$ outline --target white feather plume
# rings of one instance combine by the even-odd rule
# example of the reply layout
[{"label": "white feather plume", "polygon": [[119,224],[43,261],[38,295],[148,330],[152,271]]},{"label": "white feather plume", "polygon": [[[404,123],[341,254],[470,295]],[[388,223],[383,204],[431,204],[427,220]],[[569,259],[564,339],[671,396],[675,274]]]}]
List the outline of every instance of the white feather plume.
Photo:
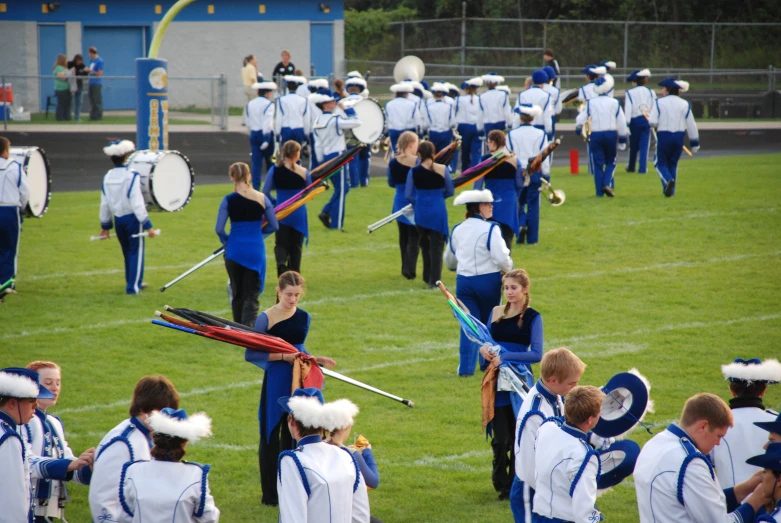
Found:
[{"label": "white feather plume", "polygon": [[340,399],[325,404],[323,408],[322,415],[321,427],[330,432],[348,427],[353,425],[355,416],[359,413],[359,409],[354,403],[347,399]]},{"label": "white feather plume", "polygon": [[646,77],[650,78],[651,77],[651,73],[649,69],[642,69],[636,73],[636,76],[641,77]]},{"label": "white feather plume", "polygon": [[307,79],[305,77],[294,75],[285,75],[284,77],[283,75],[283,80],[287,83],[292,83],[305,84],[307,83]]},{"label": "white feather plume", "polygon": [[542,109],[537,105],[532,105],[529,107],[522,105],[517,105],[515,109],[518,112],[524,114],[529,115],[535,118],[542,116]]},{"label": "white feather plume", "polygon": [[129,140],[122,140],[117,143],[109,145],[103,148],[103,152],[108,156],[123,156],[132,152],[135,151],[135,146],[133,142]]},{"label": "white feather plume", "polygon": [[454,205],[462,205],[472,203],[490,203],[494,202],[494,198],[492,192],[486,188],[482,190],[468,190],[461,193],[454,199]]},{"label": "white feather plume", "polygon": [[690,83],[682,80],[675,80],[675,82],[679,87],[681,93],[689,91]]},{"label": "white feather plume", "polygon": [[308,99],[311,103],[316,105],[319,104],[331,101],[335,101],[335,99],[331,96],[326,95],[317,93],[313,93],[309,95]]},{"label": "white feather plume", "polygon": [[594,91],[599,94],[604,94],[609,92],[614,86],[614,79],[612,75],[605,73],[603,76],[604,81],[600,84],[594,87]]},{"label": "white feather plume", "polygon": [[617,66],[616,62],[612,61],[606,61],[605,63],[605,67],[612,70],[613,68],[614,70]]},{"label": "white feather plume", "polygon": [[431,92],[441,92],[446,93],[450,90],[448,84],[441,82],[436,82],[430,88]]},{"label": "white feather plume", "polygon": [[482,77],[475,77],[465,81],[468,86],[476,87],[480,87],[482,86],[484,82]]},{"label": "white feather plume", "polygon": [[310,397],[298,396],[292,396],[288,401],[288,408],[292,411],[293,417],[306,427],[317,428],[322,428],[323,415],[324,405],[320,403],[318,399]]},{"label": "white feather plume", "polygon": [[252,85],[250,89],[257,90],[270,90],[272,91],[277,89],[277,85],[275,82],[268,81],[264,82],[257,82]]},{"label": "white feather plume", "polygon": [[363,78],[362,74],[359,71],[355,70],[347,73],[346,77],[349,78]]},{"label": "white feather plume", "polygon": [[604,66],[599,66],[592,69],[592,73],[596,75],[605,75],[607,72],[607,68]]},{"label": "white feather plume", "polygon": [[211,419],[204,413],[196,413],[190,416],[185,420],[176,419],[167,415],[160,411],[154,411],[146,421],[155,432],[181,438],[193,443],[202,438],[211,436]]},{"label": "white feather plume", "polygon": [[775,383],[781,382],[781,363],[775,359],[768,359],[759,364],[752,364],[748,365],[734,362],[726,365],[722,365],[721,369],[724,376],[727,379],[731,378],[749,382],[758,381],[765,381]]},{"label": "white feather plume", "polygon": [[307,85],[310,86],[315,87],[319,89],[321,88],[325,89],[329,88],[329,84],[327,80],[323,78],[319,78],[321,79],[314,79],[309,81]]},{"label": "white feather plume", "polygon": [[486,74],[481,77],[484,83],[489,84],[500,84],[505,82],[504,77],[496,74]]},{"label": "white feather plume", "polygon": [[350,87],[348,86],[355,85],[360,86],[365,89],[367,87],[367,83],[364,79],[356,77],[352,78],[349,78],[345,83],[345,87]]},{"label": "white feather plume", "polygon": [[396,84],[390,86],[390,91],[394,93],[411,93],[413,90],[413,86],[408,82],[404,82]]},{"label": "white feather plume", "polygon": [[39,388],[37,384],[28,377],[4,372],[0,372],[0,397],[6,397],[23,399],[28,398],[36,398],[39,394]]}]

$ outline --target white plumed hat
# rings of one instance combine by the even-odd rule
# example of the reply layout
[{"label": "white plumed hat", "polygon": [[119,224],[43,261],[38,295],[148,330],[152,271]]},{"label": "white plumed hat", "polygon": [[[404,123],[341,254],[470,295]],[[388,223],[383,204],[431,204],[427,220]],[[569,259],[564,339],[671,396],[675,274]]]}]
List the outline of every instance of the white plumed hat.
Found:
[{"label": "white plumed hat", "polygon": [[614,80],[612,75],[606,73],[595,81],[595,85],[594,90],[597,94],[605,94],[612,90],[614,86]]},{"label": "white plumed hat", "polygon": [[322,414],[321,427],[330,432],[348,427],[353,425],[355,416],[359,413],[359,408],[351,401],[347,399],[341,399],[326,403],[323,407]]},{"label": "white plumed hat", "polygon": [[135,151],[135,146],[133,142],[129,140],[117,140],[112,142],[107,146],[103,148],[103,152],[108,156],[112,157],[117,156],[124,156]]},{"label": "white plumed hat", "polygon": [[205,413],[196,413],[189,417],[184,409],[179,409],[165,408],[160,411],[154,411],[147,420],[147,422],[154,432],[184,439],[192,443],[197,441],[202,438],[211,436],[211,420]]},{"label": "white plumed hat", "polygon": [[468,190],[461,193],[455,198],[454,205],[463,205],[473,203],[494,203],[494,198],[492,192],[486,188],[482,190]]}]

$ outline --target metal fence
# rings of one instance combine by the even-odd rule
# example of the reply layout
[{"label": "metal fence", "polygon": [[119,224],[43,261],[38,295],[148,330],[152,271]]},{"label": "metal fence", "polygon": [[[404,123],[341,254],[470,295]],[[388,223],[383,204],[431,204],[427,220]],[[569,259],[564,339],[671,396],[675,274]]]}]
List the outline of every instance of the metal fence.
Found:
[{"label": "metal fence", "polygon": [[[228,86],[226,74],[216,76],[202,77],[168,77],[169,101],[169,111],[178,111],[182,113],[179,118],[192,119],[195,123],[206,120],[208,114],[208,124],[220,126],[223,130],[227,129],[228,117]],[[1,102],[10,99],[9,94],[13,92],[13,102],[9,111],[4,110],[0,118],[30,118],[24,114],[42,113],[45,120],[56,121],[57,96],[54,89],[55,76],[39,76],[8,74],[0,73],[0,83],[3,87],[0,97],[0,110],[4,109]],[[134,115],[137,106],[136,81],[135,76],[103,76],[101,93],[104,112],[116,115]],[[64,98],[69,107],[69,119],[75,119],[77,99],[81,101],[80,114],[81,120],[87,120],[91,109],[88,84],[89,80],[85,78],[79,86],[77,79],[70,83],[69,95]],[[189,117],[185,113],[192,113]]]}]

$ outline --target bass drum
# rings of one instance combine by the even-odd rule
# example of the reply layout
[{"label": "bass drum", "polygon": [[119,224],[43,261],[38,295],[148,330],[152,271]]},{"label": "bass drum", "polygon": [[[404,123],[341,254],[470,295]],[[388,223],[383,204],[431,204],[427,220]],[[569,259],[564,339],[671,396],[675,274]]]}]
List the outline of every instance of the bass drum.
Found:
[{"label": "bass drum", "polygon": [[132,154],[128,161],[127,168],[132,171],[139,172],[142,191],[147,207],[151,210],[171,212],[181,211],[190,200],[194,189],[194,172],[187,157],[175,150],[160,151],[146,150],[140,150]]},{"label": "bass drum", "polygon": [[21,165],[28,179],[29,193],[29,199],[24,214],[29,217],[40,218],[47,212],[50,198],[52,182],[50,165],[47,157],[43,149],[34,147],[10,147],[10,158]]},{"label": "bass drum", "polygon": [[365,98],[352,106],[361,122],[361,126],[351,129],[352,138],[351,143],[359,142],[357,143],[371,144],[379,140],[383,132],[385,125],[385,115],[382,107],[377,100],[370,98]]}]

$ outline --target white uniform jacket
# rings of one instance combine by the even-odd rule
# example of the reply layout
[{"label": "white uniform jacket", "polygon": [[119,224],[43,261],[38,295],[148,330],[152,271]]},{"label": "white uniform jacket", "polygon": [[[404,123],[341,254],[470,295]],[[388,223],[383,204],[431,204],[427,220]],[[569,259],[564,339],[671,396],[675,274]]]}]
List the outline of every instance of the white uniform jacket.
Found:
[{"label": "white uniform jacket", "polygon": [[246,107],[247,125],[250,131],[261,131],[265,134],[269,134],[274,131],[275,108],[275,104],[271,101],[264,97],[257,97],[249,102]]},{"label": "white uniform jacket", "polygon": [[369,501],[366,486],[357,463],[349,450],[325,443],[320,437],[315,435],[302,438],[294,451],[284,451],[280,454],[277,484],[279,499],[279,523],[368,523],[370,519]]},{"label": "white uniform jacket", "polygon": [[360,126],[361,122],[356,115],[354,109],[348,108],[345,112],[345,116],[328,112],[324,112],[315,123],[313,130],[315,141],[315,146],[317,157],[320,162],[324,161],[325,156],[335,153],[340,153],[346,150],[346,143],[343,130],[350,129]]},{"label": "white uniform jacket", "polygon": [[[515,473],[518,478],[531,488],[536,488],[535,467],[535,441],[539,429],[545,420],[552,417],[559,417],[564,414],[562,398],[548,390],[539,378],[537,383],[532,387],[522,404],[517,417],[514,440],[515,466]],[[547,444],[541,441],[541,445]]]},{"label": "white uniform jacket", "polygon": [[[581,87],[578,91],[577,99],[580,100],[587,101],[600,95],[594,91],[596,86],[594,82],[589,82]],[[615,97],[614,96],[614,89],[612,89],[605,95],[611,98]]]},{"label": "white uniform jacket", "polygon": [[150,450],[152,444],[149,430],[139,419],[134,417],[122,422],[106,434],[96,449],[95,459],[89,494],[89,501],[92,517],[94,522],[111,521],[118,521],[123,512],[120,502],[119,495],[120,478],[124,464],[128,462],[151,459]]},{"label": "white uniform jacket", "polygon": [[605,95],[601,95],[586,102],[586,110],[578,114],[576,121],[576,128],[577,132],[591,117],[591,133],[603,131],[617,131],[620,143],[624,143],[629,133],[626,118],[618,100]]},{"label": "white uniform jacket", "polygon": [[478,217],[470,217],[463,222],[453,227],[448,245],[445,250],[444,257],[444,262],[448,269],[462,276],[475,276],[511,270],[514,266],[508,249],[501,235],[501,229],[498,223]]},{"label": "white uniform jacket", "polygon": [[26,207],[29,199],[29,187],[27,177],[21,165],[12,159],[8,159],[0,158],[0,206],[16,206],[23,210]]},{"label": "white uniform jacket", "polygon": [[508,94],[504,91],[494,89],[490,89],[479,96],[480,105],[483,112],[483,123],[494,124],[502,123],[506,126],[512,125],[512,109]]},{"label": "white uniform jacket", "polygon": [[561,93],[560,89],[550,84],[544,84],[542,88],[551,96],[551,100],[553,108],[554,115],[558,115],[562,112],[563,106],[562,107]]},{"label": "white uniform jacket", "polygon": [[307,84],[302,84],[296,89],[295,94],[307,99],[310,93],[309,88]]},{"label": "white uniform jacket", "polygon": [[714,447],[709,456],[722,489],[730,488],[749,479],[755,473],[762,469],[758,467],[745,463],[748,458],[764,453],[763,448],[768,440],[768,432],[753,423],[758,422],[774,422],[778,414],[758,407],[741,407],[732,410],[734,424],[727,432],[718,446]]},{"label": "white uniform jacket", "polygon": [[556,422],[551,421],[542,425],[538,431],[537,440],[546,444],[537,446],[535,452],[536,474],[536,490],[533,502],[533,512],[549,518],[558,518],[576,523],[592,523],[600,521],[600,513],[594,506],[597,493],[597,481],[600,471],[600,460],[598,454],[588,443],[588,436],[580,430],[565,424],[560,427]]},{"label": "white uniform jacket", "polygon": [[22,436],[17,431],[18,427],[13,419],[4,412],[0,412],[0,523],[18,523],[33,522],[31,500],[34,495],[31,486],[41,479],[64,480],[68,475],[67,469],[70,463],[70,459],[53,459],[41,458],[32,454]]},{"label": "white uniform jacket", "polygon": [[[35,415],[28,424],[22,426],[20,432],[27,445],[31,455],[42,458],[73,460],[74,455],[65,438],[63,426],[61,420],[36,408]],[[34,481],[32,486],[35,493],[34,501],[34,511],[36,516],[55,517],[63,520],[64,511],[60,506],[60,500],[69,500],[64,481],[42,479]],[[91,476],[91,469],[88,465],[73,473],[69,479],[81,484],[89,485]],[[48,502],[41,504],[42,499]]]},{"label": "white uniform jacket", "polygon": [[756,523],[781,523],[781,499],[776,504],[774,508],[771,512],[764,514],[755,520]]},{"label": "white uniform jacket", "polygon": [[475,95],[461,95],[456,98],[455,109],[455,116],[457,124],[465,124],[476,125],[478,131],[483,131],[484,127],[484,116],[479,96]]},{"label": "white uniform jacket", "polygon": [[446,132],[455,128],[457,125],[455,118],[455,110],[454,105],[449,104],[443,100],[437,100],[424,106],[423,110],[425,111],[423,128],[433,132]]},{"label": "white uniform jacket", "polygon": [[208,483],[208,473],[211,466],[188,462],[170,462],[153,460],[127,463],[123,466],[122,477],[119,488],[122,510],[119,523],[214,523],[219,521],[220,511],[215,505]]},{"label": "white uniform jacket", "polygon": [[657,132],[679,132],[688,131],[689,138],[692,143],[699,142],[698,135],[698,130],[691,111],[690,103],[675,95],[668,95],[661,98],[658,98],[652,108],[649,120],[650,125],[657,128]]},{"label": "white uniform jacket", "polygon": [[305,98],[295,93],[291,93],[277,98],[277,109],[275,117],[275,129],[277,136],[280,136],[282,128],[299,129],[303,129],[306,134],[310,132],[307,115],[308,111],[308,98]]},{"label": "white uniform jacket", "polygon": [[642,86],[637,86],[626,91],[624,105],[624,110],[626,118],[630,121],[635,118],[644,115],[649,118],[652,108],[657,98],[656,93],[651,89],[644,85]]},{"label": "white uniform jacket", "polygon": [[697,450],[688,434],[677,425],[671,424],[667,429],[656,435],[642,448],[634,470],[634,478],[641,523],[747,523],[753,521],[754,511],[750,505],[744,504],[732,513],[728,514],[725,494],[716,479],[709,460]]},{"label": "white uniform jacket", "polygon": [[395,131],[416,130],[419,122],[416,102],[408,98],[400,97],[396,97],[387,102],[384,109],[386,116],[386,124],[389,131]]},{"label": "white uniform jacket", "polygon": [[[445,95],[441,100],[450,105],[455,106],[455,99],[449,96],[450,95]],[[430,98],[425,100],[426,105],[430,105],[438,101],[435,97]]]},{"label": "white uniform jacket", "polygon": [[152,228],[141,187],[140,173],[130,170],[125,166],[112,168],[104,177],[101,194],[100,215],[101,226],[105,231],[112,228],[112,216],[121,217],[133,213],[144,229]]},{"label": "white uniform jacket", "polygon": [[[548,146],[547,135],[543,130],[536,128],[529,124],[523,124],[508,133],[507,142],[507,148],[514,152],[520,161],[522,169],[526,170],[529,160],[533,159]],[[550,155],[542,162],[541,169],[542,176],[550,177]]]},{"label": "white uniform jacket", "polygon": [[554,107],[555,103],[550,94],[541,87],[533,86],[527,90],[521,91],[518,95],[516,103],[516,109],[513,113],[513,127],[520,126],[520,111],[518,108],[520,104],[530,104],[539,106],[542,110],[542,115],[538,116],[531,122],[533,126],[544,127],[546,134],[550,135],[552,132],[552,118],[554,115]]}]

